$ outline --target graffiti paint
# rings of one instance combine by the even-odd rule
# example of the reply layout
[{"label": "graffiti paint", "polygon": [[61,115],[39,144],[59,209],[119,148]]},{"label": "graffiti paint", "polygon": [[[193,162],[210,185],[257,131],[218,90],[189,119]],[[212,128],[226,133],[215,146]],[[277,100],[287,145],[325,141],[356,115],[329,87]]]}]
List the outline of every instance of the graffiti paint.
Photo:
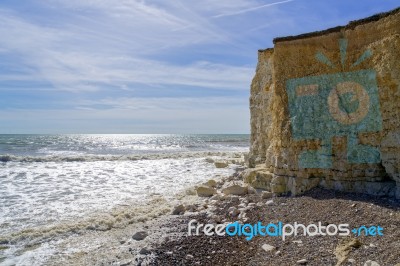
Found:
[{"label": "graffiti paint", "polygon": [[[380,110],[379,96],[375,70],[370,69],[362,70],[291,79],[287,81],[286,86],[288,97],[292,135],[295,140],[321,140],[321,145],[319,149],[302,151],[299,157],[299,168],[332,168],[332,136],[347,136],[347,158],[349,163],[380,163],[380,149],[367,145],[359,144],[357,133],[366,132],[376,132],[382,130],[382,120]],[[343,66],[346,59],[347,40],[341,39],[340,43],[341,62]],[[315,58],[329,66],[334,67],[333,63],[324,55],[319,52]],[[373,54],[368,49],[352,66],[357,65]]]}]

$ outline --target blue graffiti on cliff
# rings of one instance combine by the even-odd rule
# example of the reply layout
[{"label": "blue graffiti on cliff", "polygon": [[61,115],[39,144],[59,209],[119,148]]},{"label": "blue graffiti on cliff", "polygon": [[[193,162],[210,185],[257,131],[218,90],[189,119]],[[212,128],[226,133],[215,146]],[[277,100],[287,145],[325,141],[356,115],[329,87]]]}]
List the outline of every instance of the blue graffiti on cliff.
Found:
[{"label": "blue graffiti on cliff", "polygon": [[[371,69],[362,70],[291,79],[287,81],[286,86],[288,97],[292,134],[294,140],[321,140],[321,145],[319,149],[302,151],[299,157],[299,168],[332,168],[332,136],[347,136],[347,159],[349,163],[380,163],[380,153],[378,149],[372,146],[359,144],[357,133],[364,132],[376,132],[382,130],[382,123],[378,90],[375,71]],[[347,39],[339,40],[342,66],[346,63]],[[322,53],[317,53],[315,59],[333,68],[334,64]],[[373,54],[368,49],[351,67],[356,66]]]}]

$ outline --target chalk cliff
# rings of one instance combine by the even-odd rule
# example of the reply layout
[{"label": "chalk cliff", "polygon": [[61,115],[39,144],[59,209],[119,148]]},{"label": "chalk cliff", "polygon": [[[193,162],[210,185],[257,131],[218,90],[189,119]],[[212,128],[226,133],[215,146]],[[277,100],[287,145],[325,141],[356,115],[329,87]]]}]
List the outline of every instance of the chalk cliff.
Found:
[{"label": "chalk cliff", "polygon": [[248,169],[245,174],[245,180],[254,186],[266,189],[276,193],[287,193],[298,194],[317,186],[339,190],[400,197],[400,8],[392,11],[361,20],[352,22],[345,26],[308,34],[274,39],[274,49],[259,50],[256,73],[251,85],[250,107],[251,113],[251,145],[249,159],[249,165],[254,169]]}]

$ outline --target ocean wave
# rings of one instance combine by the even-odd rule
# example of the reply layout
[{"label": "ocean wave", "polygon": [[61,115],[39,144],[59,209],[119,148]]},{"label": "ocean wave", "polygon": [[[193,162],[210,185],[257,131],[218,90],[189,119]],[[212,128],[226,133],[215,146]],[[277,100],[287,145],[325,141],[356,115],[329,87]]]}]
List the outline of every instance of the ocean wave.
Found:
[{"label": "ocean wave", "polygon": [[[69,220],[52,225],[26,228],[9,234],[0,235],[0,245],[4,245],[8,246],[17,245],[32,246],[44,243],[50,240],[55,240],[65,238],[72,235],[79,235],[89,231],[107,231],[116,228],[123,228],[131,224],[145,222],[170,213],[173,207],[174,202],[160,195],[155,195],[146,202],[138,205],[136,201],[114,207],[111,211],[107,212],[89,214],[86,218],[77,219],[73,221]],[[186,202],[194,201],[196,197],[185,195]]]},{"label": "ocean wave", "polygon": [[191,189],[189,188],[176,195],[175,199],[165,197],[160,195],[154,194],[142,202],[129,202],[115,206],[112,210],[104,212],[89,213],[86,217],[73,220],[69,220],[61,221],[56,224],[30,227],[5,234],[0,234],[0,245],[11,247],[12,246],[27,247],[45,243],[51,240],[55,240],[64,239],[72,235],[79,235],[87,233],[89,231],[107,231],[116,228],[124,228],[130,224],[141,223],[166,215],[170,214],[174,205],[183,200],[188,204],[193,204],[198,205],[198,196],[189,195],[187,191]]},{"label": "ocean wave", "polygon": [[58,155],[34,156],[22,156],[12,155],[8,154],[0,155],[0,162],[6,163],[9,162],[29,162],[27,163],[36,162],[83,162],[106,161],[126,161],[147,160],[170,159],[197,158],[212,156],[233,157],[239,157],[248,152],[234,151],[236,152],[229,151],[225,152],[219,151],[217,152],[191,152],[169,153],[145,154],[117,155],[95,155],[91,154],[85,155],[72,155],[68,156]]}]

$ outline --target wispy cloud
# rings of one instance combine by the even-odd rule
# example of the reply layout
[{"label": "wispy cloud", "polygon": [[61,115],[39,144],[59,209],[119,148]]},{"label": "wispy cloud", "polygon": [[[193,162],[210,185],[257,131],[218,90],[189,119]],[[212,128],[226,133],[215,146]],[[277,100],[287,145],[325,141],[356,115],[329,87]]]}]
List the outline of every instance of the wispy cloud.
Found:
[{"label": "wispy cloud", "polygon": [[233,12],[228,13],[224,13],[213,16],[213,18],[217,18],[229,16],[244,14],[250,12],[258,10],[264,8],[272,6],[286,3],[294,1],[295,0],[287,0],[283,1],[267,4],[259,6],[249,8]]},{"label": "wispy cloud", "polygon": [[[9,37],[0,41],[0,47],[20,55],[24,64],[36,69],[38,77],[51,83],[57,89],[75,91],[96,91],[96,86],[100,89],[102,84],[106,86],[122,87],[127,84],[132,83],[167,85],[181,85],[214,88],[237,89],[246,89],[253,71],[251,67],[236,66],[212,63],[205,61],[193,62],[189,64],[173,64],[146,58],[141,52],[141,48],[146,49],[147,40],[137,43],[133,40],[127,40],[126,44],[117,39],[109,32],[98,34],[96,30],[92,42],[84,37],[89,36],[88,30],[78,29],[74,31],[69,27],[61,29],[55,29],[33,24],[1,11],[2,15],[0,19],[0,35]],[[0,76],[0,80],[19,80],[17,75]],[[179,41],[168,40],[164,42],[180,46]],[[21,75],[19,79],[24,80],[30,79],[31,75]],[[146,34],[138,34],[136,38],[144,38]],[[155,11],[146,11],[152,15]],[[129,47],[130,42],[133,47]]]},{"label": "wispy cloud", "polygon": [[101,106],[101,109],[137,110],[172,110],[202,109],[206,107],[210,110],[217,108],[225,108],[231,106],[243,107],[247,109],[247,104],[243,103],[240,99],[227,97],[182,97],[178,98],[170,97],[162,97],[158,98],[152,97],[116,97],[110,97],[97,100],[85,100],[77,102],[78,108],[89,109],[96,109],[95,106]]}]

